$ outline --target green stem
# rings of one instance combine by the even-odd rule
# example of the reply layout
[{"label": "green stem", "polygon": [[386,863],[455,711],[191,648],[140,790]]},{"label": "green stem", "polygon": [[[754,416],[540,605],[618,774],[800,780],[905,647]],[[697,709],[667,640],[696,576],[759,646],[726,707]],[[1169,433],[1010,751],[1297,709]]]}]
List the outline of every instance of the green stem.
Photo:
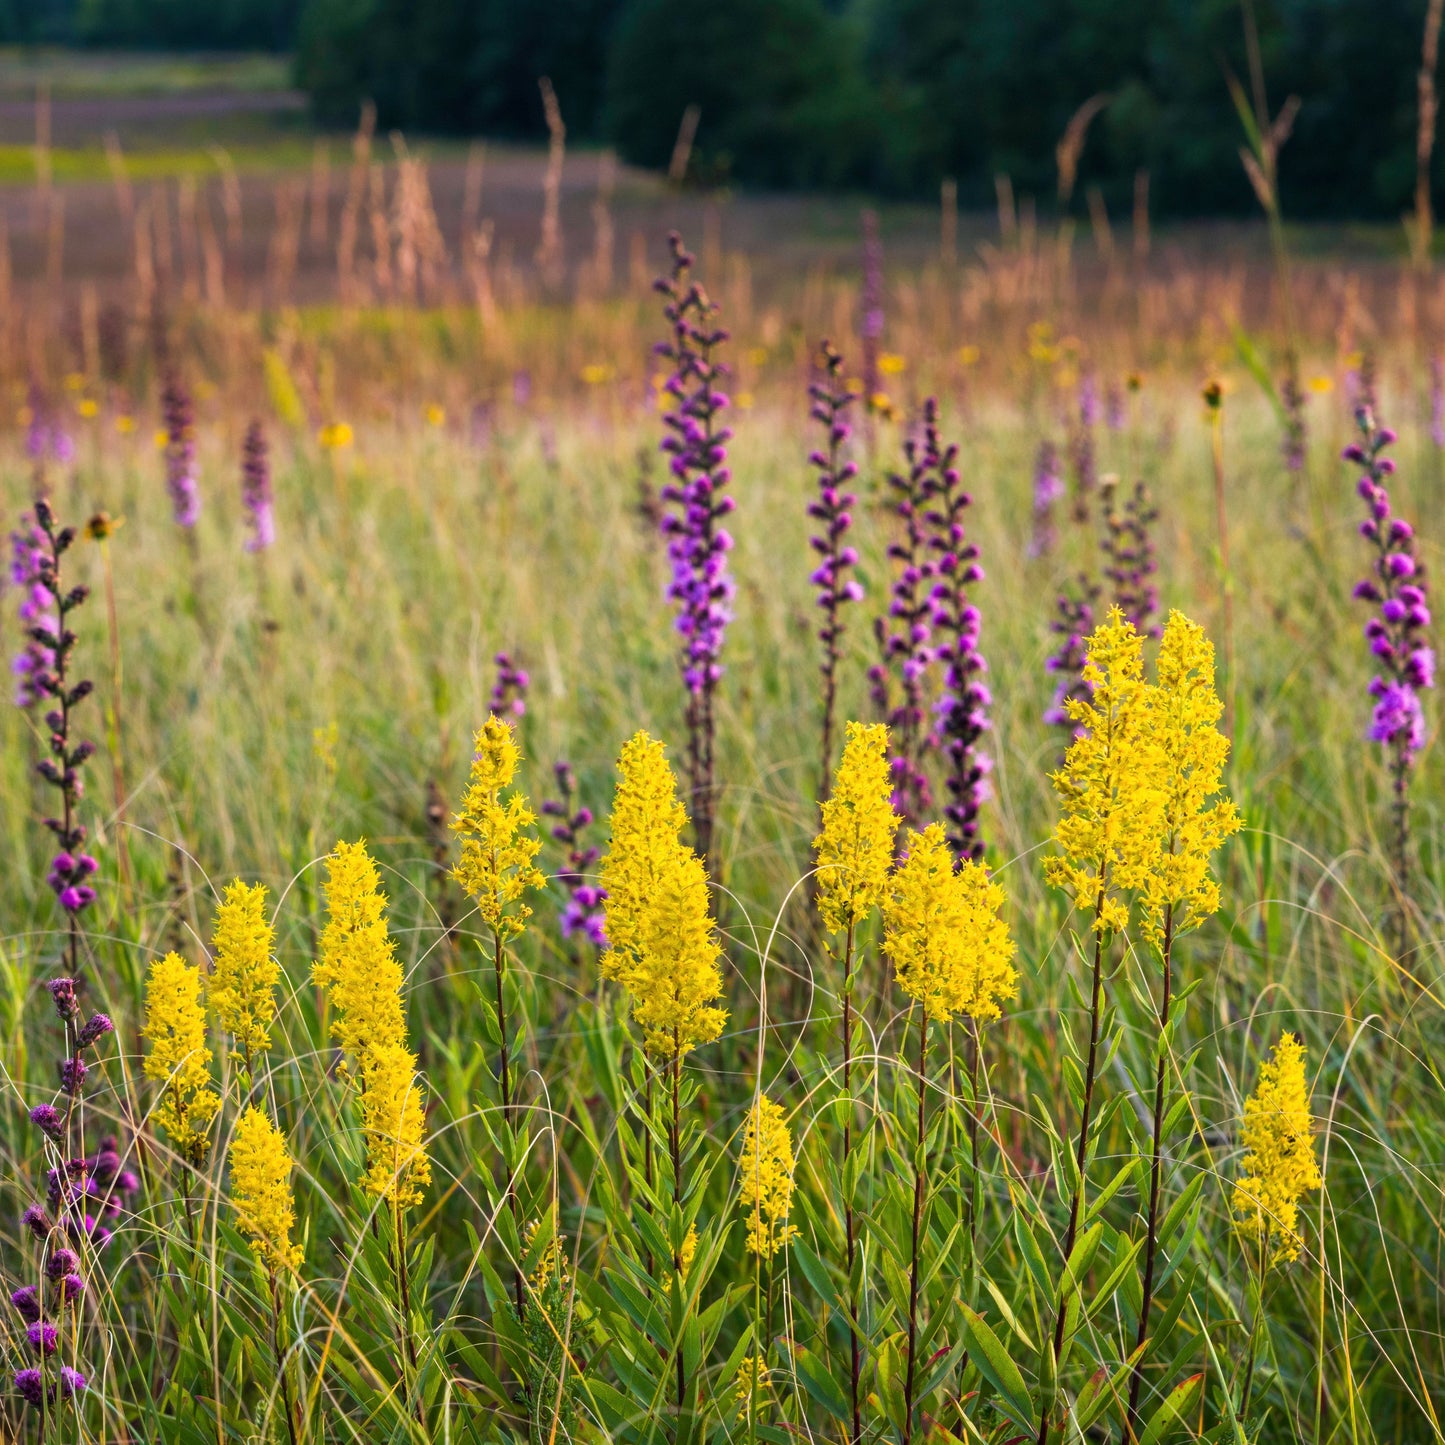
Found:
[{"label": "green stem", "polygon": [[916,1347],[919,1281],[919,1244],[926,1184],[926,1060],[928,1032],[928,1015],[926,1005],[921,1012],[917,1074],[918,1100],[918,1128],[914,1163],[915,1181],[912,1220],[908,1336],[908,1347],[904,1398],[905,1410],[902,1440],[904,1445],[911,1445],[913,1430],[914,1391],[916,1380]]}]

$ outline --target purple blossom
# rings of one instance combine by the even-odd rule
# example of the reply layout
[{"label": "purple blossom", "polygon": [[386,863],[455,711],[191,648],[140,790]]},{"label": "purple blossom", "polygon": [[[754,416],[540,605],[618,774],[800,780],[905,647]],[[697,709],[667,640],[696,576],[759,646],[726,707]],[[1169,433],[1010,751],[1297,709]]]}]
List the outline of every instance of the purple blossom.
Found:
[{"label": "purple blossom", "polygon": [[61,1303],[65,1305],[73,1304],[83,1295],[85,1288],[85,1281],[79,1274],[72,1272],[63,1276],[59,1282],[59,1292]]},{"label": "purple blossom", "polygon": [[1032,531],[1027,550],[1028,557],[1035,559],[1048,555],[1057,544],[1057,532],[1054,519],[1054,508],[1065,492],[1065,483],[1061,473],[1058,450],[1051,441],[1045,440],[1040,443],[1036,459],[1033,486],[1033,514]]},{"label": "purple blossom", "polygon": [[[1298,379],[1295,368],[1292,364],[1281,387],[1280,399],[1284,420],[1284,433],[1282,451],[1287,471],[1294,474],[1303,470],[1307,457],[1307,431],[1305,415],[1305,396]],[[1367,385],[1362,379],[1362,389]]]},{"label": "purple blossom", "polygon": [[193,407],[189,394],[175,371],[167,376],[162,397],[163,418],[167,439],[165,450],[166,479],[176,525],[189,530],[196,525],[200,514],[200,498],[196,469]]},{"label": "purple blossom", "polygon": [[510,714],[519,718],[526,713],[526,696],[530,682],[530,675],[526,670],[515,664],[510,653],[500,650],[494,657],[497,673],[490,701],[490,711],[499,718]]},{"label": "purple blossom", "polygon": [[1139,480],[1121,510],[1116,506],[1115,487],[1110,487],[1102,549],[1105,557],[1104,576],[1111,585],[1114,603],[1141,634],[1157,638],[1162,630],[1149,620],[1159,611],[1159,595],[1156,581],[1157,563],[1150,529],[1158,516],[1143,482]]},{"label": "purple blossom", "polygon": [[579,935],[599,951],[607,948],[604,904],[607,892],[589,879],[589,870],[594,868],[600,855],[599,847],[586,843],[585,836],[595,820],[592,810],[579,803],[576,777],[569,763],[559,760],[553,767],[560,798],[545,800],[540,807],[543,815],[558,819],[551,829],[551,835],[566,851],[566,867],[554,876],[567,892],[567,900],[558,917],[562,936],[567,941]]},{"label": "purple blossom", "polygon": [[930,743],[942,751],[947,763],[946,787],[950,798],[943,811],[949,826],[949,842],[957,859],[981,860],[984,850],[979,824],[980,808],[990,795],[987,780],[992,761],[978,746],[990,725],[986,711],[993,700],[983,677],[989,668],[979,649],[980,611],[969,601],[969,589],[983,578],[976,545],[967,540],[962,517],[972,498],[963,490],[957,466],[958,448],[950,443],[932,468],[925,522],[936,581],[930,596],[930,624],[937,643],[934,652],[943,669],[941,693],[935,708],[935,733]]},{"label": "purple blossom", "polygon": [[34,1238],[43,1240],[48,1237],[53,1227],[52,1220],[44,1207],[38,1204],[31,1204],[22,1213],[21,1222]]},{"label": "purple blossom", "polygon": [[31,1120],[48,1138],[57,1143],[62,1142],[64,1125],[62,1116],[55,1106],[48,1104],[40,1104],[31,1109],[30,1116]]},{"label": "purple blossom", "polygon": [[59,1371],[59,1390],[61,1399],[70,1399],[84,1391],[87,1387],[87,1379],[83,1374],[69,1366],[62,1366]]},{"label": "purple blossom", "polygon": [[254,553],[268,549],[275,541],[274,504],[268,448],[261,422],[257,419],[249,424],[243,444],[242,483],[242,500],[253,533],[245,544],[245,550]]},{"label": "purple blossom", "polygon": [[672,329],[671,339],[655,348],[674,368],[663,389],[668,400],[661,451],[668,456],[671,478],[659,495],[667,509],[661,523],[673,575],[665,594],[677,609],[676,628],[682,638],[679,663],[688,698],[688,767],[695,838],[703,858],[710,857],[714,809],[714,693],[723,673],[721,655],[736,589],[726,561],[734,541],[721,522],[734,508],[725,448],[733,433],[719,419],[730,403],[720,386],[730,372],[716,353],[729,334],[716,324],[717,310],[700,285],[689,277],[693,260],[675,231],[670,236],[672,271],[654,284],[666,300],[664,314]]},{"label": "purple blossom", "polygon": [[[46,987],[52,998],[59,1018],[64,1022],[73,1021],[79,1017],[80,1008],[73,979],[60,977],[47,982]],[[60,853],[52,864],[51,877],[68,876],[76,869],[75,860],[67,853]]]},{"label": "purple blossom", "polygon": [[81,1092],[88,1069],[83,1059],[76,1055],[59,1061],[59,1072],[62,1091],[74,1097]]},{"label": "purple blossom", "polygon": [[39,1295],[35,1286],[29,1285],[13,1290],[10,1296],[11,1303],[23,1320],[29,1323],[37,1323],[41,1316],[41,1309]]},{"label": "purple blossom", "polygon": [[48,1279],[58,1281],[68,1274],[78,1271],[80,1264],[79,1256],[67,1248],[61,1247],[50,1251],[45,1268]]},{"label": "purple blossom", "polygon": [[28,397],[29,420],[26,437],[26,453],[38,469],[43,469],[45,462],[50,459],[62,466],[68,465],[74,458],[75,451],[73,439],[61,424],[48,399],[36,381],[31,382]]},{"label": "purple blossom", "polygon": [[[54,667],[55,655],[53,641],[59,626],[54,595],[44,582],[45,568],[49,557],[48,538],[30,513],[25,513],[10,536],[9,580],[19,593],[18,613],[24,640],[11,665],[16,681],[15,703],[22,708],[32,707],[45,695],[41,683]],[[49,635],[49,641],[36,635],[37,631]]]},{"label": "purple blossom", "polygon": [[26,1333],[29,1342],[34,1349],[47,1356],[54,1353],[58,1344],[58,1330],[52,1323],[38,1321],[29,1325]]},{"label": "purple blossom", "polygon": [[114,1031],[114,1023],[107,1014],[97,1013],[90,1017],[77,1034],[76,1047],[82,1049],[91,1047],[103,1037]]},{"label": "purple blossom", "polygon": [[842,355],[825,339],[820,350],[825,375],[810,386],[811,416],[825,429],[825,448],[813,452],[808,460],[816,470],[817,494],[807,507],[808,516],[819,524],[819,532],[810,538],[810,546],[821,560],[809,579],[818,592],[817,604],[826,614],[818,635],[823,647],[823,697],[821,795],[825,797],[830,784],[832,743],[838,672],[844,628],[843,606],[863,600],[863,587],[856,577],[850,576],[858,561],[857,550],[845,540],[853,525],[852,510],[858,498],[845,489],[857,475],[856,462],[842,460],[842,450],[852,435],[844,414],[855,399],[841,379]]},{"label": "purple blossom", "polygon": [[930,397],[925,403],[920,431],[905,442],[906,474],[891,474],[888,483],[896,497],[892,507],[902,526],[886,553],[896,567],[887,614],[875,618],[874,631],[882,659],[869,670],[872,701],[890,728],[893,804],[905,821],[919,827],[932,811],[932,795],[923,763],[933,739],[927,728],[929,678],[938,654],[934,641],[934,584],[940,562],[931,549],[930,503],[944,489],[944,473],[951,465],[956,450],[950,447],[946,458],[940,442],[937,401]]},{"label": "purple blossom", "polygon": [[1073,515],[1076,521],[1082,523],[1088,520],[1092,496],[1098,483],[1096,450],[1094,432],[1099,420],[1099,409],[1097,389],[1092,373],[1086,372],[1080,382],[1076,420],[1070,431],[1069,446],[1074,488]]},{"label": "purple blossom", "polygon": [[27,1403],[36,1408],[40,1408],[46,1401],[46,1389],[42,1373],[38,1368],[29,1367],[17,1371],[14,1376],[14,1386],[16,1391]]},{"label": "purple blossom", "polygon": [[1042,719],[1046,724],[1066,729],[1070,738],[1076,736],[1076,725],[1069,714],[1068,703],[1073,700],[1085,701],[1092,697],[1092,687],[1082,675],[1086,659],[1086,640],[1093,629],[1099,588],[1081,575],[1061,590],[1056,600],[1056,615],[1050,622],[1050,630],[1058,640],[1057,650],[1047,659],[1046,667],[1056,678],[1053,698]]}]

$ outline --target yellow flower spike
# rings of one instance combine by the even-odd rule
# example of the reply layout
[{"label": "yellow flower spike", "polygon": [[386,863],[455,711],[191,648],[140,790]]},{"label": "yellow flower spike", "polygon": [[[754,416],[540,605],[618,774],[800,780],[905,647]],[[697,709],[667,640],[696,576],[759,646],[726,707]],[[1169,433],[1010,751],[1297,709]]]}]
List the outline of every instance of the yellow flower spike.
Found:
[{"label": "yellow flower spike", "polygon": [[1151,691],[1154,739],[1162,754],[1164,796],[1162,849],[1154,858],[1140,897],[1145,933],[1152,945],[1162,949],[1166,920],[1171,922],[1175,936],[1198,927],[1219,908],[1219,889],[1209,872],[1210,856],[1241,827],[1241,818],[1232,800],[1209,801],[1223,791],[1222,772],[1231,744],[1215,727],[1223,709],[1214,687],[1214,650],[1203,629],[1177,610],[1171,611],[1160,646],[1156,685]]},{"label": "yellow flower spike", "polygon": [[291,1242],[290,1234],[296,1220],[290,1180],[294,1162],[288,1152],[283,1137],[264,1110],[252,1104],[238,1123],[230,1154],[232,1201],[241,1231],[249,1236],[254,1255],[273,1273],[293,1272],[302,1262],[303,1250]]},{"label": "yellow flower spike", "polygon": [[1017,948],[1000,911],[1006,898],[1002,887],[990,880],[982,864],[966,860],[956,872],[943,825],[935,822],[921,833],[909,833],[908,855],[894,872],[891,895],[884,903],[884,950],[893,962],[900,990],[923,1004],[930,1019],[943,1023],[961,1014],[981,1024],[999,1017],[1002,1005],[1017,995],[1017,974],[1012,962]]},{"label": "yellow flower spike", "polygon": [[332,1036],[342,1048],[353,1052],[365,1073],[365,1056],[374,1049],[405,1044],[405,1023],[401,1000],[403,975],[385,919],[386,897],[380,890],[377,869],[362,841],[352,844],[339,841],[329,864],[325,893],[330,917],[320,939],[320,958],[312,966],[313,983],[327,989],[334,1014],[329,1028]]},{"label": "yellow flower spike", "polygon": [[676,795],[676,783],[661,745],[640,731],[623,747],[611,821],[611,841],[601,866],[601,886],[606,890],[605,927],[610,947],[599,962],[603,976],[624,986],[631,996],[632,1015],[644,1032],[646,1049],[657,1056],[671,1058],[718,1037],[727,1014],[713,1003],[723,993],[715,923],[710,914],[706,871],[694,852],[679,841],[686,814]]},{"label": "yellow flower spike", "polygon": [[892,786],[888,760],[888,731],[886,725],[848,722],[845,746],[829,796],[822,805],[822,830],[814,840],[817,864],[818,909],[825,927],[832,934],[860,924],[886,895],[899,819],[891,802]]},{"label": "yellow flower spike", "polygon": [[1154,872],[1161,846],[1166,800],[1163,752],[1154,735],[1151,692],[1143,677],[1142,637],[1116,606],[1088,639],[1083,677],[1093,696],[1068,700],[1068,715],[1079,728],[1059,771],[1050,777],[1064,810],[1053,835],[1062,853],[1044,861],[1045,879],[1070,893],[1077,907],[1095,912],[1094,929],[1103,934],[1127,928],[1130,910],[1120,895],[1144,886]]},{"label": "yellow flower spike", "polygon": [[144,1034],[148,1047],[144,1062],[144,1074],[164,1087],[154,1112],[155,1121],[165,1131],[176,1151],[195,1165],[203,1161],[209,1150],[208,1126],[221,1106],[210,1073],[212,1055],[206,1036],[200,971],[172,951],[150,965],[147,983],[147,1007]]},{"label": "yellow flower spike", "polygon": [[267,891],[263,885],[249,886],[238,880],[227,886],[217,914],[213,943],[213,967],[208,989],[209,998],[223,1029],[231,1034],[241,1055],[249,1062],[270,1047],[269,1026],[276,1014],[274,990],[281,972],[273,954],[275,934],[265,915]]},{"label": "yellow flower spike", "polygon": [[425,1146],[425,1092],[416,1077],[416,1057],[402,1044],[388,1044],[371,1049],[366,1056],[364,1083],[361,1101],[368,1166],[362,1183],[366,1192],[406,1210],[421,1201],[423,1189],[431,1180],[431,1169]]},{"label": "yellow flower spike", "polygon": [[1257,1087],[1244,1106],[1241,1141],[1246,1150],[1233,1194],[1233,1208],[1243,1235],[1260,1240],[1264,1249],[1274,1246],[1274,1259],[1283,1262],[1296,1260],[1303,1242],[1298,1230],[1298,1204],[1304,1194],[1322,1188],[1323,1180],[1315,1155],[1308,1094],[1304,1073],[1305,1051],[1293,1034],[1283,1032],[1270,1058],[1261,1065]]},{"label": "yellow flower spike", "polygon": [[795,1163],[791,1138],[782,1106],[761,1095],[750,1112],[739,1167],[742,1205],[746,1212],[749,1251],[769,1261],[799,1232],[789,1222]]},{"label": "yellow flower spike", "polygon": [[512,724],[491,715],[476,737],[469,787],[451,827],[462,839],[461,857],[452,874],[464,890],[477,901],[482,919],[504,940],[521,934],[532,910],[519,900],[526,889],[541,889],[546,881],[533,862],[542,845],[539,838],[527,832],[537,821],[525,797],[515,791],[504,803],[500,793],[512,784],[520,758]]}]

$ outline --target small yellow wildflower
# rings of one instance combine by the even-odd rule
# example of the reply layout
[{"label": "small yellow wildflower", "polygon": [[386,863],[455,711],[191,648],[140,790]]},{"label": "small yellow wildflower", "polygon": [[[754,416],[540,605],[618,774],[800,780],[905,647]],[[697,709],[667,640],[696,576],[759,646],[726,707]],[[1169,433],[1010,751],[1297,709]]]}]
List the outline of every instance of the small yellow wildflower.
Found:
[{"label": "small yellow wildflower", "polygon": [[123,413],[115,417],[115,430],[122,435],[129,435],[133,433],[136,425],[134,417]]},{"label": "small yellow wildflower", "polygon": [[1163,846],[1155,856],[1141,896],[1146,935],[1160,948],[1167,919],[1176,935],[1198,927],[1219,908],[1219,889],[1209,872],[1210,856],[1242,826],[1239,812],[1228,797],[1212,804],[1208,801],[1223,790],[1221,775],[1230,742],[1215,727],[1223,708],[1214,688],[1214,652],[1203,628],[1174,609],[1164,630],[1157,666],[1157,685],[1151,691],[1154,738],[1162,753],[1164,791]]},{"label": "small yellow wildflower", "polygon": [[584,365],[580,371],[580,378],[587,386],[599,386],[611,381],[615,376],[615,368],[607,363],[592,362]]},{"label": "small yellow wildflower", "polygon": [[144,1063],[145,1076],[162,1084],[162,1094],[154,1112],[155,1120],[165,1131],[176,1151],[195,1165],[203,1161],[209,1149],[208,1127],[221,1105],[210,1074],[211,1052],[206,1039],[205,1015],[201,1000],[202,981],[199,969],[186,963],[179,954],[172,952],[151,963],[147,984],[147,1009],[144,1035],[149,1046]]},{"label": "small yellow wildflower", "polygon": [[1307,384],[1311,392],[1322,395],[1328,394],[1333,391],[1334,385],[1333,379],[1327,375],[1321,374],[1310,377]]},{"label": "small yellow wildflower", "polygon": [[350,424],[343,422],[332,422],[322,427],[318,434],[319,444],[325,449],[334,451],[348,447],[354,442],[354,434]]},{"label": "small yellow wildflower", "polygon": [[439,428],[443,426],[446,420],[446,412],[444,407],[436,403],[432,403],[427,405],[424,411],[424,416],[428,425],[434,428]]},{"label": "small yellow wildflower", "polygon": [[98,415],[99,409],[98,403],[92,398],[82,398],[77,404],[77,414],[84,419],[93,419]]},{"label": "small yellow wildflower", "polygon": [[85,530],[88,538],[95,541],[106,541],[124,525],[125,517],[113,517],[103,510],[95,513],[87,521]]},{"label": "small yellow wildflower", "polygon": [[745,1413],[756,1407],[760,1412],[768,1401],[770,1386],[770,1372],[760,1355],[750,1355],[745,1357],[739,1368],[734,1385],[734,1400],[737,1407]]},{"label": "small yellow wildflower", "polygon": [[71,392],[78,392],[84,389],[86,379],[83,373],[77,372],[69,372],[64,378],[64,387]]},{"label": "small yellow wildflower", "polygon": [[965,344],[958,350],[958,359],[961,365],[969,368],[979,362],[981,355],[980,347],[973,344]]},{"label": "small yellow wildflower", "polygon": [[223,1029],[232,1034],[239,1052],[248,1059],[270,1047],[269,1026],[276,1013],[274,990],[281,972],[273,955],[275,933],[265,916],[266,888],[260,884],[250,887],[237,879],[226,888],[217,915],[213,943],[214,959],[208,994]]},{"label": "small yellow wildflower", "polygon": [[424,1187],[430,1182],[431,1170],[425,1147],[425,1093],[416,1079],[416,1058],[403,1044],[395,1043],[373,1047],[366,1055],[362,1100],[363,1130],[367,1152],[367,1168],[363,1181],[364,1190],[405,1210],[420,1202]]},{"label": "small yellow wildflower", "polygon": [[1274,1247],[1276,1261],[1296,1260],[1303,1242],[1298,1230],[1298,1203],[1304,1194],[1321,1188],[1324,1182],[1315,1156],[1309,1100],[1304,1075],[1305,1051],[1293,1034],[1283,1032],[1270,1058],[1261,1065],[1257,1088],[1245,1104],[1241,1136],[1246,1151],[1241,1164],[1242,1175],[1234,1187],[1233,1206],[1242,1233]]},{"label": "small yellow wildflower", "polygon": [[893,861],[894,841],[899,821],[891,800],[891,779],[888,760],[888,730],[884,724],[847,723],[847,739],[829,797],[822,804],[822,830],[813,842],[817,857],[818,906],[825,928],[834,934],[859,925],[872,909],[883,902]]},{"label": "small yellow wildflower", "polygon": [[525,890],[545,887],[545,880],[533,863],[542,841],[528,831],[537,821],[524,796],[515,791],[504,803],[500,793],[512,783],[520,757],[512,724],[491,715],[475,737],[469,787],[451,827],[462,838],[462,853],[452,875],[467,893],[477,900],[482,919],[503,939],[519,936],[533,910],[519,900]]},{"label": "small yellow wildflower", "polygon": [[879,372],[885,375],[900,375],[906,370],[907,362],[903,356],[895,353],[883,352],[878,358],[877,364]]},{"label": "small yellow wildflower", "polygon": [[782,1106],[761,1095],[750,1113],[740,1161],[741,1202],[746,1212],[749,1251],[769,1261],[798,1233],[797,1229],[788,1223],[793,1187],[794,1157],[789,1129]]},{"label": "small yellow wildflower", "polygon": [[249,1236],[253,1252],[272,1272],[288,1272],[300,1266],[303,1250],[291,1242],[290,1233],[296,1221],[290,1179],[294,1163],[278,1130],[264,1110],[252,1104],[239,1121],[230,1153],[232,1200],[242,1232]]},{"label": "small yellow wildflower", "polygon": [[740,410],[751,410],[755,405],[755,395],[750,391],[745,390],[736,394],[735,403]]},{"label": "small yellow wildflower", "polygon": [[169,432],[164,428],[157,428],[153,434],[153,444],[156,450],[161,451],[165,450],[170,442]]},{"label": "small yellow wildflower", "polygon": [[884,902],[884,950],[893,961],[900,989],[923,1004],[929,1018],[945,1022],[960,1014],[983,1024],[999,1016],[1002,1004],[1017,995],[1017,975],[1012,963],[1016,948],[1005,921],[999,916],[1005,897],[1002,887],[990,880],[983,865],[967,859],[956,872],[943,825],[935,822],[921,833],[910,833],[907,856],[894,872],[891,896]]},{"label": "small yellow wildflower", "polygon": [[404,1045],[406,1034],[401,998],[403,975],[385,920],[386,897],[380,890],[377,869],[362,841],[352,844],[339,841],[329,863],[325,891],[330,917],[320,939],[320,959],[313,964],[312,982],[327,989],[334,1013],[329,1030],[340,1046],[355,1053],[364,1075],[368,1067],[366,1055],[379,1048]]},{"label": "small yellow wildflower", "polygon": [[1154,735],[1151,696],[1143,677],[1142,637],[1116,606],[1087,640],[1084,679],[1093,688],[1092,698],[1068,700],[1068,715],[1080,727],[1061,768],[1050,778],[1064,808],[1054,835],[1062,853],[1044,861],[1046,880],[1072,894],[1076,907],[1095,910],[1094,929],[1105,934],[1127,927],[1130,909],[1120,894],[1143,886],[1153,873],[1161,845],[1166,798],[1162,751]]},{"label": "small yellow wildflower", "polygon": [[756,346],[748,349],[745,354],[748,364],[755,368],[763,367],[769,359],[769,350],[763,346]]}]

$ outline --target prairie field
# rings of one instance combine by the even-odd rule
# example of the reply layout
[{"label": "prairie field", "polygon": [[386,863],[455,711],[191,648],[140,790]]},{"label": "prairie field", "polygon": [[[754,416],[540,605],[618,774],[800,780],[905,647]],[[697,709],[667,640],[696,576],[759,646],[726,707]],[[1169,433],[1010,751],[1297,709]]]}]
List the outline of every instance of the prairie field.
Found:
[{"label": "prairie field", "polygon": [[[1441,763],[1428,604],[1445,500],[1445,287],[1383,227],[1147,226],[1147,214],[1059,224],[1001,189],[999,213],[678,189],[602,154],[310,134],[266,67],[237,66],[236,94],[281,96],[277,108],[88,120],[112,73],[99,62],[48,101],[45,159],[0,98],[0,494],[12,541],[0,632],[19,696],[0,710],[0,1264],[8,1293],[0,1438],[44,1442],[818,1441],[1427,1442],[1445,1439],[1445,981]],[[670,272],[669,230],[696,254]]]}]

